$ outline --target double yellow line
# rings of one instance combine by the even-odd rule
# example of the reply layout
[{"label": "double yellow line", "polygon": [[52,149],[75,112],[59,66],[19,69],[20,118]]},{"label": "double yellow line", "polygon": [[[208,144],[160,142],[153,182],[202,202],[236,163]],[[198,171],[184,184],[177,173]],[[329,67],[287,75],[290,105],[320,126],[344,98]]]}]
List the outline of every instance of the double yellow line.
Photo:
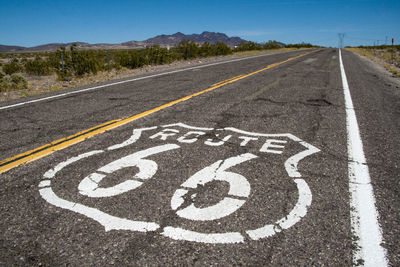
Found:
[{"label": "double yellow line", "polygon": [[312,52],[305,53],[288,59],[283,61],[271,64],[266,67],[248,74],[236,76],[232,78],[219,82],[206,89],[181,98],[160,106],[132,116],[122,119],[112,120],[75,134],[52,142],[45,145],[23,153],[0,161],[0,174],[5,172],[24,163],[33,161],[57,151],[65,148],[101,133],[118,127],[153,113],[194,97],[205,93],[226,85],[248,77],[277,66],[304,56],[314,52],[313,50]]}]

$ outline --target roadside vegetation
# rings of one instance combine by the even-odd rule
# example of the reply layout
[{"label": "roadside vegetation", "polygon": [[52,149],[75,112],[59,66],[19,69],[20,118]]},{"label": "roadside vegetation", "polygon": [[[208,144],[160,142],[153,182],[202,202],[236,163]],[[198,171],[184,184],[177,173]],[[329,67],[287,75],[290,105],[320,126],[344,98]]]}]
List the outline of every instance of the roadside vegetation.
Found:
[{"label": "roadside vegetation", "polygon": [[346,47],[346,49],[359,54],[372,60],[382,65],[396,77],[400,77],[400,45],[391,46],[387,45],[382,45],[380,46],[368,46],[350,47]]},{"label": "roadside vegetation", "polygon": [[[250,42],[243,43],[234,48],[231,48],[223,43],[210,44],[206,43],[199,45],[191,41],[183,41],[176,46],[169,49],[156,46],[149,47],[142,49],[118,50],[78,50],[74,44],[69,49],[61,48],[56,51],[42,52],[8,53],[4,53],[0,54],[0,91],[4,97],[11,92],[20,91],[18,97],[46,91],[52,91],[67,87],[82,85],[82,83],[78,83],[70,82],[86,79],[87,83],[107,80],[113,78],[118,78],[114,74],[122,71],[139,69],[144,67],[160,65],[183,61],[210,57],[231,55],[235,53],[241,53],[245,51],[258,51],[274,49],[281,49],[282,45],[275,41],[271,41],[261,44]],[[51,77],[53,81],[53,85],[46,84],[41,86],[49,88],[41,91],[39,87],[31,91],[32,84],[38,83],[36,81],[43,80],[47,77]],[[303,43],[285,46],[295,49],[300,48],[310,48],[315,46]],[[99,79],[99,74],[105,78]],[[8,98],[1,97],[3,100]]]}]

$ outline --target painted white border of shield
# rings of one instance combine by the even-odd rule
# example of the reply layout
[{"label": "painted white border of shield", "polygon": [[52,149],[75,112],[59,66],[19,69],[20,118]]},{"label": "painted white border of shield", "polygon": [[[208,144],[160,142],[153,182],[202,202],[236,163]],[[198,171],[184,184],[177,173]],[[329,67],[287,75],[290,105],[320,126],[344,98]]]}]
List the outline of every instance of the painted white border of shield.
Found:
[{"label": "painted white border of shield", "polygon": [[[221,130],[234,132],[251,136],[266,137],[286,137],[299,143],[307,149],[292,156],[285,161],[284,165],[289,177],[293,178],[299,192],[299,196],[297,202],[292,210],[283,218],[278,220],[272,224],[267,224],[259,228],[244,231],[251,239],[256,240],[273,236],[277,233],[294,225],[298,222],[306,215],[308,207],[311,205],[312,199],[311,191],[306,182],[302,179],[297,167],[299,161],[321,150],[288,133],[284,134],[266,134],[250,132],[241,130],[232,127],[228,127]],[[61,170],[67,166],[75,162],[88,157],[105,152],[105,150],[94,150],[69,159],[56,165],[53,169],[48,170],[44,175],[44,179],[39,184],[39,191],[42,197],[48,202],[54,206],[72,211],[89,217],[103,225],[106,231],[115,230],[124,230],[144,232],[155,231],[161,227],[156,222],[137,221],[113,216],[94,208],[77,203],[65,200],[57,196],[51,188],[51,179]],[[216,233],[204,233],[196,232],[176,227],[167,226],[163,228],[162,235],[177,240],[183,240],[196,242],[222,244],[227,243],[243,243],[245,239],[242,234],[238,232]],[[124,147],[136,142],[140,137],[143,131],[156,129],[157,126],[146,128],[134,129],[131,137],[127,140],[119,144],[108,147],[106,150],[112,150]],[[181,127],[187,129],[209,131],[215,129],[190,126],[183,123],[177,123],[161,126],[162,128],[171,127]]]}]

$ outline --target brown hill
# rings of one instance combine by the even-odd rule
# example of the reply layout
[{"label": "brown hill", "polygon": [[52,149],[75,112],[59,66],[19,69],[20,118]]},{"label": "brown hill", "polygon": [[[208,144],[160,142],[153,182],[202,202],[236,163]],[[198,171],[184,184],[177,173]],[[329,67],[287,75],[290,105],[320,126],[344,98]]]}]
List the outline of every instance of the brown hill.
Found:
[{"label": "brown hill", "polygon": [[173,46],[178,44],[182,41],[193,41],[199,44],[206,42],[213,44],[217,42],[222,42],[230,46],[234,46],[246,41],[238,37],[228,37],[226,34],[222,33],[208,32],[206,31],[200,34],[194,34],[186,35],[180,32],[178,32],[172,35],[160,35],[153,38],[148,39],[144,41],[146,44],[153,45],[169,45]]},{"label": "brown hill", "polygon": [[[199,44],[206,42],[213,44],[217,42],[222,42],[232,47],[246,41],[238,37],[229,37],[223,33],[208,32],[206,31],[200,34],[194,34],[186,35],[180,32],[170,35],[161,35],[142,41],[130,41],[118,44],[109,44],[105,43],[97,44],[92,44],[81,42],[75,42],[78,49],[121,49],[142,48],[147,46],[158,45],[162,47],[173,46],[177,45],[182,41],[193,41]],[[21,52],[44,51],[52,51],[64,47],[68,49],[73,43],[50,43],[32,47],[0,45],[0,52]]]}]

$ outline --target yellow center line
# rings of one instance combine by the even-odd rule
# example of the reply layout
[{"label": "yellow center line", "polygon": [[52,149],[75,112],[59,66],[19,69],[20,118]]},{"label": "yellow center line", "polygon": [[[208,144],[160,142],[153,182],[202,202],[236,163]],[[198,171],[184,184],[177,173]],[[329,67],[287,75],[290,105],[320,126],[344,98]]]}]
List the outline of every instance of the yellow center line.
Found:
[{"label": "yellow center line", "polygon": [[245,75],[239,75],[234,77],[233,77],[223,81],[216,83],[211,86],[214,86],[219,85],[230,81],[237,78],[244,76]]},{"label": "yellow center line", "polygon": [[104,132],[118,127],[171,106],[194,97],[221,87],[256,74],[293,60],[315,52],[314,50],[288,59],[283,61],[271,64],[266,67],[248,74],[241,75],[219,82],[204,90],[192,94],[138,114],[122,119],[118,119],[106,122],[64,138],[62,138],[42,146],[0,161],[0,174],[5,172],[24,163],[33,161],[48,155],[56,151],[60,150]]}]

